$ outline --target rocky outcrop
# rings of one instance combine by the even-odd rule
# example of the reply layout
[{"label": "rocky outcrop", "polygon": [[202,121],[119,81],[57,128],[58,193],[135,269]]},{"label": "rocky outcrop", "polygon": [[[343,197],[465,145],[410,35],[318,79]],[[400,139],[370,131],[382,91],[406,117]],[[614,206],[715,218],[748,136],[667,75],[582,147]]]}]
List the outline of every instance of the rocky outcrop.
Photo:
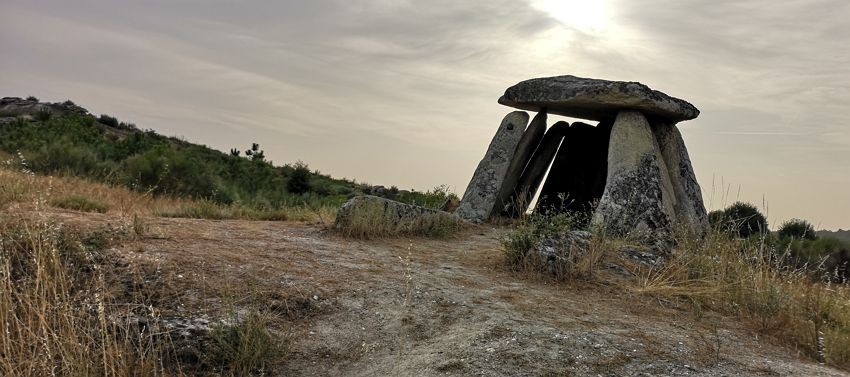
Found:
[{"label": "rocky outcrop", "polygon": [[677,122],[696,118],[700,113],[695,107],[686,101],[672,97],[637,82],[611,81],[577,77],[568,75],[527,80],[510,87],[499,100],[501,104],[525,110],[537,111],[545,107],[549,113],[600,121],[613,119],[620,110],[629,109],[639,111],[652,118],[670,122]]},{"label": "rocky outcrop", "polygon": [[562,276],[569,275],[576,265],[590,250],[592,234],[586,231],[571,231],[552,237],[544,238],[535,245],[531,252],[534,253],[528,261],[535,264],[538,270],[547,272],[555,276]]},{"label": "rocky outcrop", "polygon": [[545,110],[538,113],[533,119],[524,133],[517,147],[512,160],[505,175],[505,179],[498,195],[495,209],[497,213],[507,213],[513,211],[512,208],[518,204],[513,202],[517,188],[518,183],[532,156],[543,138],[546,131],[547,114]]},{"label": "rocky outcrop", "polygon": [[605,189],[598,206],[593,216],[593,224],[601,229],[605,234],[620,237],[636,238],[644,243],[663,248],[668,248],[673,240],[670,233],[673,216],[673,207],[669,200],[673,195],[669,184],[665,184],[662,174],[666,175],[660,151],[648,121],[639,111],[623,111],[617,117],[611,132],[608,157],[608,175]]},{"label": "rocky outcrop", "polygon": [[529,115],[524,112],[511,112],[504,118],[491,143],[484,157],[479,164],[461,200],[460,205],[454,214],[461,218],[476,223],[487,221],[493,213],[499,193],[503,185],[507,171],[523,135],[529,120]]}]

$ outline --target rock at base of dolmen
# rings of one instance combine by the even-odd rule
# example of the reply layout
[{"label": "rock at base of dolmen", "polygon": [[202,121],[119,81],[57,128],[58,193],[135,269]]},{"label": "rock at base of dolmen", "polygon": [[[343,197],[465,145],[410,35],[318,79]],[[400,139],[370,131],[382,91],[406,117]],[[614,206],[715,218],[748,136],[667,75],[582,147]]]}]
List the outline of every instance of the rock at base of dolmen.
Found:
[{"label": "rock at base of dolmen", "polygon": [[648,117],[662,121],[677,122],[696,118],[699,114],[699,110],[688,102],[668,95],[637,82],[612,81],[577,77],[568,75],[533,79],[521,82],[509,88],[499,100],[500,104],[525,110],[538,111],[542,108],[546,108],[550,114],[555,114],[601,121],[614,119],[620,110],[627,109],[640,111]]},{"label": "rock at base of dolmen", "polygon": [[384,198],[367,195],[361,195],[353,198],[344,203],[338,212],[334,226],[337,231],[356,236],[407,234],[418,234],[429,235],[438,233],[448,228],[457,228],[460,224],[459,219],[447,212],[399,202]]},{"label": "rock at base of dolmen", "polygon": [[674,217],[672,205],[668,202],[673,195],[659,148],[647,119],[639,111],[622,111],[617,117],[611,132],[608,154],[608,173],[606,187],[592,220],[594,226],[599,227],[605,234],[617,237],[633,238],[645,244],[661,250],[668,250],[672,245],[671,224]]},{"label": "rock at base of dolmen", "polygon": [[488,220],[493,213],[500,190],[504,182],[506,174],[521,138],[524,133],[530,117],[526,112],[516,111],[508,114],[502,121],[484,157],[479,164],[461,200],[460,205],[454,214],[463,219],[476,223],[481,223]]},{"label": "rock at base of dolmen", "polygon": [[512,207],[517,206],[513,199],[516,192],[518,183],[532,156],[543,138],[547,128],[547,115],[545,111],[541,111],[532,120],[522,137],[516,149],[516,151],[507,171],[505,178],[497,198],[494,214],[497,214],[510,212]]},{"label": "rock at base of dolmen", "polygon": [[703,201],[700,187],[697,181],[684,141],[678,128],[672,124],[655,123],[652,127],[659,145],[662,157],[668,170],[676,200],[673,204],[677,226],[684,227],[686,231],[700,235],[704,234],[709,228],[707,213]]}]

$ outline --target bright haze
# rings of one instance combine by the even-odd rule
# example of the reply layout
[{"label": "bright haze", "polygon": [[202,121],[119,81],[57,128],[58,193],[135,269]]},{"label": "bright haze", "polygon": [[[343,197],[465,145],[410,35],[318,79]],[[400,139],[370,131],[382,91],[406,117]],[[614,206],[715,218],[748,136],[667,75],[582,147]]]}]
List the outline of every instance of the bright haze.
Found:
[{"label": "bright haze", "polygon": [[446,183],[461,195],[504,114],[512,110],[495,102],[508,86],[529,78],[567,74],[604,79],[637,81],[693,103],[703,112],[698,119],[680,124],[709,209],[721,208],[737,200],[752,202],[766,211],[772,228],[792,217],[805,218],[821,229],[850,228],[850,2],[843,0],[784,1],[580,0],[395,1],[383,0],[245,1],[3,1],[0,5],[0,96],[35,96],[48,101],[71,99],[96,114],[106,113],[146,128],[225,150],[258,142],[272,160],[280,164],[301,160],[325,173],[371,183],[423,190]]}]

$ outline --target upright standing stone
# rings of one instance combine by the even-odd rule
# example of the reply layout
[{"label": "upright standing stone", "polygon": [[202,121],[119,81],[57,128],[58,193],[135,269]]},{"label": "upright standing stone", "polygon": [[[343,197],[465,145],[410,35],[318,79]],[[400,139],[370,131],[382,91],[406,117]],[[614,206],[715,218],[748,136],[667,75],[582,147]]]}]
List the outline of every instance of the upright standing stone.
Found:
[{"label": "upright standing stone", "polygon": [[486,154],[479,164],[464,194],[460,205],[454,214],[460,217],[473,222],[480,223],[488,220],[493,212],[499,192],[504,182],[506,173],[527,125],[530,117],[526,112],[516,111],[510,113],[505,117],[491,142]]},{"label": "upright standing stone", "polygon": [[658,141],[662,157],[668,170],[676,200],[674,204],[674,208],[677,224],[685,226],[687,231],[704,234],[708,227],[708,220],[706,211],[703,201],[700,187],[695,176],[684,141],[678,128],[674,124],[658,123],[653,123],[652,128]]},{"label": "upright standing stone", "polygon": [[508,213],[513,216],[521,213],[527,209],[541,184],[563,140],[569,129],[569,123],[563,121],[559,121],[552,126],[545,134],[542,140],[535,151],[520,179],[515,192],[515,197],[510,202],[522,204],[525,208],[515,210]]},{"label": "upright standing stone", "polygon": [[640,112],[626,110],[618,114],[611,133],[608,156],[608,173],[606,186],[598,207],[593,217],[593,224],[600,227],[606,234],[622,237],[634,237],[643,242],[662,250],[668,250],[672,243],[670,231],[671,221],[675,219],[673,207],[670,203],[673,194],[664,166],[658,144],[647,120]]},{"label": "upright standing stone", "polygon": [[570,127],[566,137],[554,160],[549,174],[543,186],[538,204],[539,208],[545,211],[561,212],[565,210],[578,211],[588,211],[592,209],[592,204],[602,196],[606,182],[608,143],[610,129],[604,125],[594,126],[580,122],[575,122]]},{"label": "upright standing stone", "polygon": [[529,162],[532,155],[539,145],[546,131],[547,125],[547,115],[545,111],[540,111],[533,119],[524,133],[516,149],[514,157],[509,166],[502,186],[499,193],[494,214],[498,214],[509,211],[511,207],[516,204],[511,201],[516,191],[518,182],[522,174]]}]

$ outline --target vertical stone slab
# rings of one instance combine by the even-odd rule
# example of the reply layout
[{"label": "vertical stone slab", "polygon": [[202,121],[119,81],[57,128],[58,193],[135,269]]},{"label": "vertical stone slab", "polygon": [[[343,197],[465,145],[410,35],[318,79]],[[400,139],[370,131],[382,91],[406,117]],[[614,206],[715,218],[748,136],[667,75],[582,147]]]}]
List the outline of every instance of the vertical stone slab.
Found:
[{"label": "vertical stone slab", "polygon": [[607,234],[620,237],[632,237],[659,250],[668,250],[672,246],[671,225],[675,218],[672,207],[669,202],[675,195],[671,192],[669,180],[665,185],[663,175],[667,175],[666,168],[662,171],[663,161],[658,144],[647,120],[639,111],[621,111],[617,116],[611,132],[608,151],[607,180],[604,192],[592,219],[593,225],[598,227]]},{"label": "vertical stone slab", "polygon": [[674,124],[662,123],[653,123],[652,128],[658,142],[662,157],[668,170],[671,181],[673,192],[676,197],[674,208],[677,224],[685,226],[687,231],[703,234],[708,230],[708,219],[702,196],[700,187],[696,179],[686,146],[679,130]]},{"label": "vertical stone slab", "polygon": [[508,214],[513,216],[520,214],[526,210],[531,203],[534,195],[541,184],[563,140],[569,129],[569,123],[563,121],[559,121],[552,126],[546,133],[531,158],[518,183],[515,191],[515,195],[511,200],[512,203],[521,203],[526,208],[518,208]]},{"label": "vertical stone slab", "polygon": [[596,127],[582,122],[576,122],[571,125],[564,141],[556,156],[548,177],[543,186],[538,207],[543,210],[548,210],[559,212],[567,210],[574,211],[587,211],[591,209],[594,202],[602,196],[606,181],[608,134],[608,129],[603,126]]},{"label": "vertical stone slab", "polygon": [[516,151],[506,173],[505,178],[497,198],[494,214],[506,213],[511,211],[511,207],[515,206],[512,200],[516,192],[517,186],[523,172],[526,168],[534,152],[538,147],[545,134],[547,126],[547,115],[545,110],[539,112],[533,119],[524,133],[516,149]]},{"label": "vertical stone slab", "polygon": [[475,223],[480,223],[488,220],[493,212],[499,192],[504,182],[506,173],[525,130],[529,120],[529,116],[526,112],[516,111],[508,114],[503,120],[491,142],[485,155],[479,164],[461,200],[460,205],[454,214],[459,217]]}]

